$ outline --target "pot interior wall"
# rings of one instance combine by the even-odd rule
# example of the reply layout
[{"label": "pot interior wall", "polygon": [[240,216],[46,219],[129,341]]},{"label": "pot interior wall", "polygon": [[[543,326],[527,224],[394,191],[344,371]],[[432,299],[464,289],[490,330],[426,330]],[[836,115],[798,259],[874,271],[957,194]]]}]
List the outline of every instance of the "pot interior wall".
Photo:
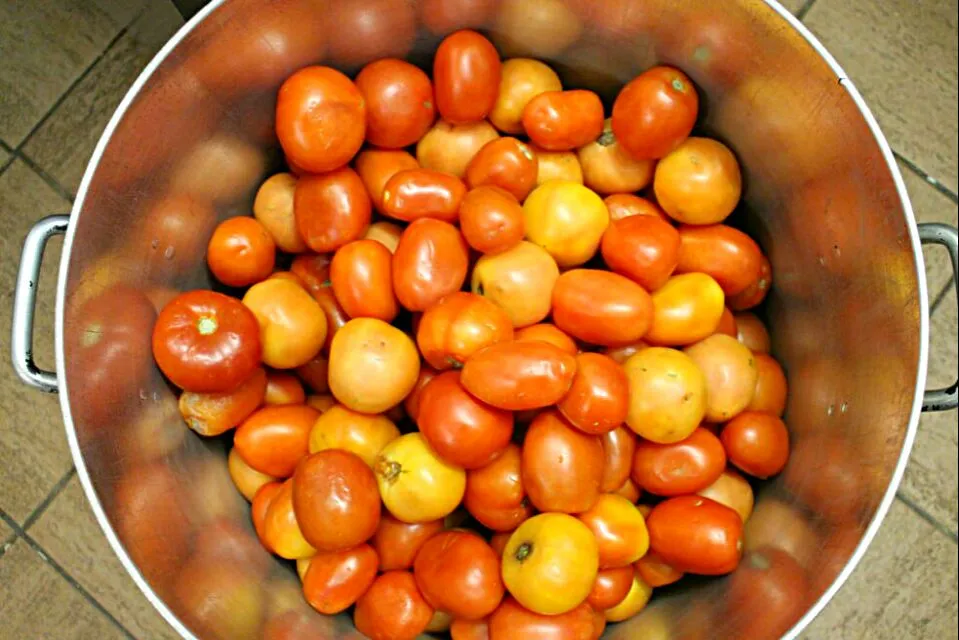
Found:
[{"label": "pot interior wall", "polygon": [[686,69],[701,90],[704,132],[731,145],[744,167],[746,200],[735,221],[757,237],[772,261],[776,282],[765,308],[777,355],[791,381],[787,418],[794,445],[790,465],[779,478],[760,487],[745,541],[752,553],[735,575],[663,590],[640,617],[607,630],[608,637],[762,637],[786,630],[819,598],[851,557],[889,484],[906,435],[917,377],[920,315],[915,263],[906,218],[889,165],[841,79],[789,23],[760,0],[710,3],[687,0],[431,0],[415,1],[233,0],[212,11],[160,62],[125,111],[81,193],[65,291],[64,344],[69,405],[85,467],[111,525],[133,563],[167,607],[195,634],[206,637],[252,637],[284,629],[326,637],[356,637],[347,617],[323,618],[303,604],[292,569],[262,552],[249,526],[248,507],[232,486],[224,463],[228,440],[201,442],[180,420],[174,395],[152,364],[149,338],[156,308],[178,291],[211,285],[204,261],[206,239],[218,219],[249,212],[258,182],[283,163],[272,129],[275,92],[287,74],[304,65],[323,62],[353,73],[365,62],[383,56],[404,56],[428,69],[438,39],[455,27],[472,26],[490,35],[505,57],[534,56],[557,66],[566,85],[595,89],[609,102],[622,83],[658,61]]}]

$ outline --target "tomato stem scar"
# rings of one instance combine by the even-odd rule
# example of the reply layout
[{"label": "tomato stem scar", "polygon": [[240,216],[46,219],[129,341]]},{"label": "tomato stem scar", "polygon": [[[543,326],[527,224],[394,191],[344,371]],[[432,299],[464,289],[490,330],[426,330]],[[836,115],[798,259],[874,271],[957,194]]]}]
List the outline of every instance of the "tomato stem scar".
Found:
[{"label": "tomato stem scar", "polygon": [[532,543],[528,542],[524,542],[515,550],[514,556],[517,561],[522,562],[526,560],[532,552],[533,548]]},{"label": "tomato stem scar", "polygon": [[218,324],[214,316],[200,316],[197,322],[197,328],[200,335],[207,336],[211,335],[217,331]]}]

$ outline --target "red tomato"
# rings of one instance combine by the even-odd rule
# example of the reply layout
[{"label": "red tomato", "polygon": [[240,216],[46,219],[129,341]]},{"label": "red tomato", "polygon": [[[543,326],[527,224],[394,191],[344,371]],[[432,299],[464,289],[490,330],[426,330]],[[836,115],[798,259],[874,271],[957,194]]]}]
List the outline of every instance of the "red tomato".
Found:
[{"label": "red tomato", "polygon": [[370,222],[372,210],[370,198],[360,177],[352,168],[346,167],[321,175],[305,175],[298,180],[294,197],[294,214],[299,232],[310,249],[318,253],[330,252],[354,240],[360,239]]},{"label": "red tomato", "polygon": [[577,356],[577,370],[569,391],[565,397],[557,404],[557,408],[572,425],[588,434],[599,435],[606,433],[620,426],[625,420],[628,409],[629,384],[625,373],[621,366],[609,357],[598,353],[584,353]]},{"label": "red tomato", "polygon": [[538,162],[530,147],[513,137],[503,137],[487,142],[467,165],[466,182],[471,189],[486,185],[497,186],[507,191],[519,201],[523,201],[536,184],[538,169]]},{"label": "red tomato", "polygon": [[467,292],[454,292],[427,309],[421,317],[416,333],[418,348],[429,365],[439,370],[461,367],[470,356],[481,348],[494,344],[511,340],[513,336],[513,327],[509,316],[498,306],[482,296]]},{"label": "red tomato", "polygon": [[238,300],[212,291],[198,290],[178,295],[162,309],[153,328],[152,341],[153,356],[159,368],[173,384],[187,391],[206,393],[231,392],[250,377],[260,365],[261,355],[260,329],[256,318],[251,311]]},{"label": "red tomato", "polygon": [[454,175],[430,169],[412,169],[399,172],[392,176],[386,184],[382,193],[383,213],[391,217],[408,222],[420,218],[429,217],[452,223],[458,219],[460,206],[467,190],[464,182]]},{"label": "red tomato", "polygon": [[500,573],[500,558],[480,536],[470,532],[452,530],[439,533],[428,540],[417,555],[414,565],[414,578],[425,600],[436,609],[444,611],[459,619],[474,620],[480,619],[492,613],[500,603],[505,592]]},{"label": "red tomato", "polygon": [[550,343],[559,348],[565,352],[575,356],[579,353],[579,349],[575,341],[565,333],[554,325],[547,323],[531,325],[517,330],[514,335],[514,340],[519,341],[542,341]]},{"label": "red tomato", "polygon": [[624,86],[614,102],[612,114],[612,128],[619,142],[636,159],[650,159],[661,158],[673,150],[689,136],[696,121],[699,105],[698,94],[691,80],[683,73],[675,68],[660,66],[647,70]]},{"label": "red tomato", "polygon": [[704,575],[720,575],[732,572],[739,563],[742,551],[743,522],[736,511],[710,499],[698,496],[681,496],[668,499],[655,506],[647,519],[651,548],[668,564],[679,571]]},{"label": "red tomato", "polygon": [[492,407],[474,398],[460,385],[460,371],[450,371],[440,374],[428,383],[421,393],[417,422],[420,430],[432,449],[447,462],[466,469],[474,469],[486,465],[502,452],[509,443],[513,432],[513,417],[510,412]]},{"label": "red tomato", "polygon": [[450,632],[452,640],[489,640],[489,633],[488,622],[486,619],[476,620],[458,620],[453,620],[450,628]]},{"label": "red tomato", "polygon": [[527,499],[521,477],[521,448],[516,444],[510,443],[499,456],[485,466],[468,471],[464,505],[471,515],[485,526],[495,531],[506,532],[512,531],[533,514],[533,510]]},{"label": "red tomato", "polygon": [[676,273],[703,272],[711,276],[719,283],[728,298],[740,293],[759,279],[762,256],[760,248],[749,236],[738,230],[723,224],[705,226],[682,225],[678,231],[681,242],[678,263],[676,269]]},{"label": "red tomato", "polygon": [[366,101],[367,115],[366,139],[370,144],[387,149],[401,149],[415,143],[430,129],[435,118],[435,108],[433,102],[433,89],[429,77],[417,67],[405,61],[393,58],[385,58],[373,62],[365,66],[356,77],[356,86]]},{"label": "red tomato", "polygon": [[445,222],[428,218],[422,218],[410,224],[403,233],[393,257],[393,285],[396,296],[402,305],[410,311],[423,311],[445,296],[461,289],[468,270],[468,246],[457,228]]},{"label": "red tomato", "polygon": [[222,221],[214,231],[207,248],[207,263],[214,276],[223,284],[233,287],[243,287],[264,280],[272,273],[275,260],[276,246],[272,237],[265,227],[255,219],[247,216],[239,216]]},{"label": "red tomato", "polygon": [[653,551],[650,551],[634,564],[634,568],[643,580],[649,585],[654,588],[668,585],[676,582],[683,577],[684,573],[665,563],[660,556]]},{"label": "red tomato", "polygon": [[600,436],[605,460],[604,471],[600,491],[604,493],[614,493],[629,480],[636,446],[636,437],[630,429],[624,426],[620,426]]},{"label": "red tomato", "polygon": [[671,220],[665,212],[657,205],[651,201],[641,197],[631,194],[613,194],[605,198],[604,202],[607,206],[611,220],[613,221],[632,216],[644,215],[657,217],[671,224]]},{"label": "red tomato", "polygon": [[367,543],[349,549],[332,552],[321,552],[311,558],[308,568],[303,578],[303,588],[304,596],[309,604],[320,613],[330,615],[340,613],[355,603],[372,584],[377,575],[378,557],[376,551]]},{"label": "red tomato", "polygon": [[657,495],[672,496],[695,493],[709,486],[722,474],[726,464],[726,455],[719,438],[706,429],[698,428],[686,439],[670,444],[659,444],[643,440],[637,444],[632,467],[632,479],[644,490]]},{"label": "red tomato", "polygon": [[418,590],[413,574],[407,571],[390,571],[380,575],[366,592],[358,601],[353,615],[354,623],[358,631],[373,640],[415,640],[426,628],[432,618],[434,610],[425,600]]},{"label": "red tomato", "polygon": [[409,569],[413,567],[414,560],[421,547],[429,538],[443,530],[444,524],[442,520],[411,524],[400,521],[386,511],[381,517],[380,524],[370,542],[379,555],[379,571],[384,572],[401,569]]},{"label": "red tomato", "polygon": [[554,411],[547,411],[537,416],[528,429],[522,449],[522,480],[531,501],[536,508],[544,512],[580,513],[592,507],[599,497],[605,458],[600,438],[582,433],[574,428]]},{"label": "red tomato", "polygon": [[781,417],[785,411],[787,396],[787,381],[782,368],[776,360],[767,354],[759,353],[754,353],[754,358],[758,374],[757,381],[753,397],[746,409],[748,411],[764,412]]},{"label": "red tomato", "polygon": [[310,66],[299,70],[284,81],[278,93],[276,112],[276,131],[283,150],[292,163],[311,173],[330,172],[348,163],[361,147],[365,136],[367,109],[363,96],[352,81],[342,73],[330,67]]},{"label": "red tomato", "polygon": [[632,566],[625,566],[616,568],[606,569],[599,571],[591,592],[587,599],[587,603],[597,611],[604,611],[613,607],[623,601],[628,593],[632,584],[634,570]]},{"label": "red tomato", "polygon": [[489,619],[489,640],[514,640],[520,638],[524,640],[591,640],[597,636],[593,609],[585,602],[572,610],[559,615],[546,615],[534,613],[521,605],[512,597],[507,597]]},{"label": "red tomato", "polygon": [[539,341],[515,341],[495,344],[480,350],[468,359],[462,370],[461,383],[472,394],[481,400],[495,407],[516,411],[546,407],[555,404],[567,393],[572,383],[576,368],[576,359],[552,344]]},{"label": "red tomato", "polygon": [[736,337],[741,343],[755,353],[769,353],[771,346],[771,338],[763,322],[754,314],[750,312],[741,312],[735,314],[736,328]]},{"label": "red tomato", "polygon": [[755,477],[764,479],[777,474],[783,469],[788,461],[790,448],[789,435],[786,425],[779,417],[769,414],[750,411],[745,411],[734,418],[723,428],[720,437],[730,461],[744,472]]},{"label": "red tomato", "polygon": [[679,232],[670,224],[654,216],[648,215],[636,215],[613,221],[604,233],[601,245],[601,250],[604,260],[611,270],[635,281],[649,291],[655,291],[665,284],[678,265],[681,251],[681,240]]},{"label": "red tomato", "polygon": [[501,72],[501,65],[499,55],[492,43],[480,34],[470,30],[461,30],[446,37],[436,51],[433,68],[433,74],[437,107],[444,120],[454,124],[459,124],[483,120],[492,109],[498,95]]},{"label": "red tomato", "polygon": [[644,336],[649,328],[653,318],[653,302],[646,290],[629,279],[614,273],[591,269],[573,269],[562,274],[554,285],[552,298],[553,320],[558,327],[576,338],[592,344],[614,346],[632,343]]},{"label": "red tomato", "polygon": [[421,367],[415,386],[404,401],[404,408],[407,414],[414,422],[418,419],[420,402],[422,391],[425,387],[440,372],[430,367],[425,365]]},{"label": "red tomato", "polygon": [[552,151],[572,150],[594,141],[603,132],[604,116],[603,106],[599,97],[591,91],[581,90],[570,90],[566,91],[550,91],[539,94],[528,103],[523,112],[522,122],[525,130],[531,141],[541,148]]},{"label": "red tomato", "polygon": [[739,311],[752,308],[758,306],[765,298],[771,288],[772,282],[772,269],[768,258],[763,254],[761,258],[760,273],[759,278],[749,285],[743,291],[729,299],[729,305],[732,310]]},{"label": "red tomato", "polygon": [[343,246],[337,250],[330,265],[330,277],[334,295],[344,310],[351,318],[364,317],[377,318],[390,323],[398,314],[398,304],[392,288],[392,254],[385,246],[374,240],[357,240]]},{"label": "red tomato", "polygon": [[468,244],[474,249],[482,253],[500,253],[515,246],[523,239],[525,231],[522,207],[514,196],[505,190],[495,186],[481,186],[469,191],[462,201],[459,212],[461,230]]},{"label": "red tomato", "polygon": [[286,405],[265,407],[255,412],[238,427],[234,436],[234,446],[237,452],[247,464],[258,471],[277,478],[287,478],[291,476],[300,460],[308,454],[309,433],[320,413],[311,407],[300,405]]},{"label": "red tomato", "polygon": [[354,162],[354,167],[364,184],[376,210],[382,212],[383,208],[382,196],[387,183],[396,174],[402,171],[419,168],[419,163],[410,153],[400,150],[367,149],[358,154]]},{"label": "red tomato", "polygon": [[303,404],[306,399],[305,389],[299,379],[294,374],[278,371],[271,371],[267,378],[267,382],[262,399],[264,405],[292,405]]}]

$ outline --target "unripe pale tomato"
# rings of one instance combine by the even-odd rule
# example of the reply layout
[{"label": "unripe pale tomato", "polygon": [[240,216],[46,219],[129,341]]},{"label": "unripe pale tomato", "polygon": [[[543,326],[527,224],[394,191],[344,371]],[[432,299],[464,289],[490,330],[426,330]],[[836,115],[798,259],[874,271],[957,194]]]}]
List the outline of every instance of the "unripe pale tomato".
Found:
[{"label": "unripe pale tomato", "polygon": [[485,297],[504,309],[515,327],[524,327],[542,321],[551,311],[553,286],[559,276],[559,269],[555,261],[547,251],[532,243],[524,241],[503,252],[484,256],[477,261],[472,273],[471,288],[474,293]]},{"label": "unripe pale tomato", "polygon": [[609,224],[609,215],[605,204],[597,194],[580,184],[568,181],[555,180],[545,183],[534,190],[524,203],[524,221],[527,237],[532,242],[542,247],[553,256],[559,266],[566,268],[580,265],[591,259],[598,249],[602,236]]},{"label": "unripe pale tomato", "polygon": [[753,353],[734,338],[727,335],[716,334],[688,347],[684,351],[695,362],[706,378],[707,400],[705,419],[711,422],[726,422],[742,412],[750,403],[754,394],[758,377],[758,372]]},{"label": "unripe pale tomato", "polygon": [[422,167],[445,172],[463,178],[471,160],[485,144],[499,137],[498,133],[490,123],[484,120],[462,124],[453,124],[440,119],[429,132],[421,138],[416,147],[416,158]]},{"label": "unripe pale tomato", "polygon": [[259,324],[261,341],[263,348],[263,362],[272,367],[282,369],[296,368],[310,361],[320,352],[327,335],[327,320],[322,308],[303,288],[288,280],[270,279],[251,286],[243,297],[243,304],[252,311]]},{"label": "unripe pale tomato", "polygon": [[489,115],[489,119],[496,128],[508,134],[524,134],[522,120],[523,111],[528,103],[538,95],[548,91],[559,91],[562,87],[559,77],[550,67],[540,61],[527,58],[515,58],[503,62],[499,91],[493,108]]},{"label": "unripe pale tomato", "polygon": [[641,351],[634,355],[623,365],[630,383],[630,406],[626,423],[639,435],[653,442],[664,443],[678,442],[689,436],[703,420],[706,408],[706,378],[689,356],[673,349],[653,347]]},{"label": "unripe pale tomato", "polygon": [[432,451],[424,437],[419,433],[410,433],[394,440],[382,450],[376,462],[375,471],[382,499],[388,510],[397,518],[408,523],[426,522],[443,518],[453,512],[460,503],[465,492],[466,474],[463,469],[449,464]]}]

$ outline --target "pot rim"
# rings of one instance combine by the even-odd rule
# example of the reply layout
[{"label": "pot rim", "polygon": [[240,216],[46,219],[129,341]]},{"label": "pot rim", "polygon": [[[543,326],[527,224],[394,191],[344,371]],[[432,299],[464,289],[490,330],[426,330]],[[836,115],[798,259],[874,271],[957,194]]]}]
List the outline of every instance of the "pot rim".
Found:
[{"label": "pot rim", "polygon": [[[918,372],[909,422],[899,457],[884,495],[853,554],[829,587],[782,638],[794,640],[823,610],[855,570],[878,531],[895,497],[909,459],[917,431],[927,376],[929,341],[928,293],[923,255],[915,217],[901,173],[890,146],[874,116],[856,87],[836,60],[802,22],[775,0],[761,0],[797,31],[830,67],[855,104],[878,145],[894,181],[906,221],[915,262],[920,311]],[[167,41],[137,77],[114,112],[103,132],[88,163],[74,202],[63,246],[57,284],[55,311],[55,358],[57,371],[66,371],[64,350],[65,291],[76,229],[89,187],[111,137],[137,95],[172,51],[204,20],[228,0],[211,0]],[[113,551],[144,596],[181,637],[191,640],[198,639],[177,617],[153,590],[130,557],[112,526],[94,487],[78,442],[69,401],[68,378],[64,376],[59,379],[59,396],[67,439],[79,480],[96,518]]]}]

